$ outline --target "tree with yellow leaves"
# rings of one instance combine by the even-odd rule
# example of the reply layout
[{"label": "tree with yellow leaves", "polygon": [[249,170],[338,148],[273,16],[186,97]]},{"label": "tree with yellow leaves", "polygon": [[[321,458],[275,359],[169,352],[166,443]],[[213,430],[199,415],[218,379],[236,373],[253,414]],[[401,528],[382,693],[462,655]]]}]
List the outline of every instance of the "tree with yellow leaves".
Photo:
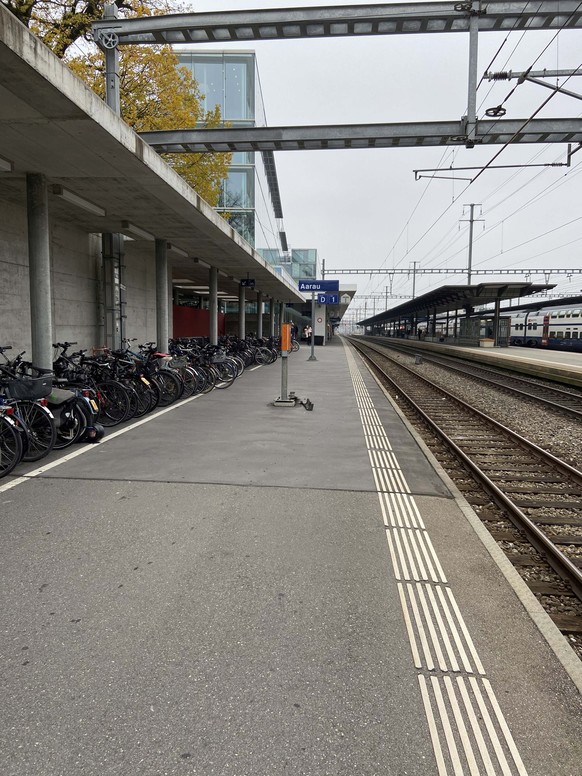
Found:
[{"label": "tree with yellow leaves", "polygon": [[[178,59],[171,46],[125,46],[120,51],[120,89],[122,118],[137,132],[165,129],[183,129],[198,126],[209,128],[221,126],[220,107],[205,113],[202,107],[202,97],[189,69],[178,66]],[[0,0],[58,56],[101,97],[105,97],[104,58],[102,52],[89,45],[91,39],[91,23],[102,17],[105,3],[99,0]],[[210,205],[217,206],[222,181],[226,177],[232,154],[191,154],[167,155],[166,160]],[[164,0],[151,0],[146,4],[137,0],[124,0],[123,5],[116,3],[133,16],[154,15],[184,10]]]}]

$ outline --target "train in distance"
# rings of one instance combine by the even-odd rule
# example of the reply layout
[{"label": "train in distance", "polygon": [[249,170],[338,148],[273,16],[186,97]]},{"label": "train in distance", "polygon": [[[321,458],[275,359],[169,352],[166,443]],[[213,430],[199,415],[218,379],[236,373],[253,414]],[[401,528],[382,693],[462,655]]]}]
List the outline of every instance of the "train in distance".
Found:
[{"label": "train in distance", "polygon": [[511,311],[510,332],[510,345],[533,347],[582,352],[582,305],[565,305],[561,307],[551,306],[534,310]]}]

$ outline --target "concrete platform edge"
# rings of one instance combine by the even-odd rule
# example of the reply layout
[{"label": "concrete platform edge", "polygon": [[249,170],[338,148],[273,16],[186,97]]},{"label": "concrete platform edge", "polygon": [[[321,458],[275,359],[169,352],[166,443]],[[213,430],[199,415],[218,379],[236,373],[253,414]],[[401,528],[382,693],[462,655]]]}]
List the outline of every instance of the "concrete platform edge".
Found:
[{"label": "concrete platform edge", "polygon": [[559,630],[489,533],[457,487],[389,394],[370,369],[368,369],[380,389],[404,424],[405,424],[435,470],[444,481],[461,511],[504,576],[520,601],[524,608],[555,655],[580,694],[582,694],[582,664],[570,648]]}]

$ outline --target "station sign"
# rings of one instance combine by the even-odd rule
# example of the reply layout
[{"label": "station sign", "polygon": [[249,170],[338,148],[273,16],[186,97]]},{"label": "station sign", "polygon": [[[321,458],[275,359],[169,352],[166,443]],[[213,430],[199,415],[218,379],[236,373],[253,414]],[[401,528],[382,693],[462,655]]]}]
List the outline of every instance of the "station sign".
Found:
[{"label": "station sign", "polygon": [[245,279],[241,279],[240,284],[241,287],[254,289],[255,287],[255,282],[256,282],[254,278],[247,278]]},{"label": "station sign", "polygon": [[339,280],[325,280],[303,279],[298,280],[298,289],[299,291],[339,293]]},{"label": "station sign", "polygon": [[334,305],[339,303],[339,294],[322,294],[318,293],[316,297],[318,304],[334,304]]}]

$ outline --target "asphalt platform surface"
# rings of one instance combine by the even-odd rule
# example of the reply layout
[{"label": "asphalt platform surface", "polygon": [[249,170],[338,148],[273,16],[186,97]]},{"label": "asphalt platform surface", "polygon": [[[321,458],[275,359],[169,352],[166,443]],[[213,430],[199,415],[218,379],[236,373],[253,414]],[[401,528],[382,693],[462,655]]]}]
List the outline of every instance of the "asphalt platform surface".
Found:
[{"label": "asphalt platform surface", "polygon": [[[350,377],[347,350],[339,340],[316,351],[317,362],[309,362],[304,347],[289,360],[289,388],[314,402],[314,410],[274,408],[272,402],[280,393],[279,365],[246,372],[231,388],[185,402],[90,448],[77,448],[59,463],[57,455],[0,482],[0,645],[2,661],[0,716],[0,773],[4,776],[190,776],[437,776],[439,769],[386,540],[386,531]],[[397,455],[473,637],[527,771],[538,776],[582,775],[582,708],[578,692],[432,464],[361,364],[359,370]]]}]

